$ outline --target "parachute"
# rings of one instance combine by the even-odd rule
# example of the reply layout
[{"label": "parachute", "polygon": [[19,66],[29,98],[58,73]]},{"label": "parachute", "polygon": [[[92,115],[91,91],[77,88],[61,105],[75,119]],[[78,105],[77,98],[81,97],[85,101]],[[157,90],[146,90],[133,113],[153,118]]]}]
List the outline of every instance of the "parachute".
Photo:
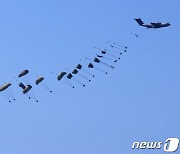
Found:
[{"label": "parachute", "polygon": [[[102,55],[99,55],[103,53],[98,54],[90,53],[92,55],[97,57],[98,58],[103,59],[114,62],[114,63],[118,61],[118,58],[115,58],[113,55],[113,58],[112,58],[105,56],[104,57],[105,53],[107,56],[106,52]],[[94,47],[95,48],[101,51],[106,51],[108,50],[106,49],[102,50],[98,48]],[[119,59],[120,59],[120,58],[119,57]]]},{"label": "parachute", "polygon": [[78,69],[82,69],[82,65],[80,64],[79,64],[75,67]]},{"label": "parachute", "polygon": [[92,81],[78,71],[79,70],[75,69],[72,71],[72,74],[77,74],[83,78],[89,81],[89,82]]},{"label": "parachute", "polygon": [[68,72],[61,72],[57,77],[58,82],[59,81],[63,79],[63,77],[67,74],[66,78],[69,80],[64,80],[68,83],[68,86],[69,84],[72,88],[76,88],[69,82],[71,81],[67,81],[70,80],[72,77],[73,77],[71,73],[69,74],[66,73]]},{"label": "parachute", "polygon": [[37,86],[38,85],[44,80],[44,77],[38,77],[35,82]]},{"label": "parachute", "polygon": [[[4,85],[0,86],[0,91],[3,94],[4,93],[5,98],[9,101],[10,104],[11,100],[10,98],[13,98],[14,101],[15,101],[15,99],[12,94],[12,96],[10,96],[10,91],[7,91],[9,87],[12,85],[11,83],[5,83]],[[7,92],[6,91],[7,91]]]},{"label": "parachute", "polygon": [[22,87],[20,88],[25,89],[26,88],[24,84],[23,83],[19,83],[19,87]]},{"label": "parachute", "polygon": [[5,84],[0,87],[0,91],[4,91],[5,90],[11,86],[11,83],[7,83]]},{"label": "parachute", "polygon": [[67,73],[65,72],[61,72],[58,76],[58,78],[57,76],[58,81],[62,79]]},{"label": "parachute", "polygon": [[102,50],[101,53],[105,55],[105,54],[115,58],[120,59],[120,57],[118,57],[104,50]]},{"label": "parachute", "polygon": [[28,84],[30,84],[30,81],[29,70],[26,69],[24,70],[20,73],[19,73],[18,77],[19,79],[17,81],[19,80],[19,82],[22,82],[27,85]]},{"label": "parachute", "polygon": [[[52,93],[52,90],[50,90],[49,86],[48,86],[44,80],[45,80],[45,78],[41,76],[37,78],[35,82],[36,85],[42,84],[44,87],[46,89],[51,93]],[[42,82],[43,82],[44,83],[42,83]]]},{"label": "parachute", "polygon": [[70,72],[67,76],[68,79],[71,79],[73,76]]},{"label": "parachute", "polygon": [[74,72],[68,74],[67,77],[69,80],[72,79],[78,83],[82,85],[83,85],[84,88],[86,86],[83,84],[72,75],[73,74],[77,73],[75,74],[77,74],[78,71],[77,70],[73,70]]},{"label": "parachute", "polygon": [[18,78],[19,76],[19,78],[24,76],[28,74],[29,72],[27,69],[23,71],[19,74]]},{"label": "parachute", "polygon": [[32,86],[31,85],[27,85],[23,90],[23,94],[25,94],[29,92],[32,88]]},{"label": "parachute", "polygon": [[94,62],[103,64],[104,65],[109,67],[114,68],[114,66],[111,66],[107,64],[106,63],[101,61],[97,58],[94,58]]},{"label": "parachute", "polygon": [[32,86],[30,85],[25,86],[23,83],[19,83],[19,87],[21,87],[23,91],[22,90],[23,94],[24,94],[28,93],[32,88]]},{"label": "parachute", "polygon": [[83,68],[81,64],[79,64],[75,67],[80,70],[81,70],[86,73],[92,76],[93,77],[95,77],[95,75],[94,75],[85,69]]},{"label": "parachute", "polygon": [[93,69],[93,68],[100,71],[106,73],[104,74],[108,74],[108,73],[101,69],[96,67],[91,63],[89,63],[88,66],[88,68]]},{"label": "parachute", "polygon": [[72,72],[72,74],[77,74],[78,72],[77,68],[76,70],[75,68]]},{"label": "parachute", "polygon": [[[19,84],[20,89],[21,87],[22,89],[22,93],[27,95],[30,100],[31,98],[28,94],[32,88],[32,85],[29,85],[29,84],[25,86],[21,81]],[[31,96],[37,101],[35,102],[40,102],[34,97],[36,96]]]},{"label": "parachute", "polygon": [[94,68],[94,65],[91,63],[89,63],[88,67],[90,68]]},{"label": "parachute", "polygon": [[100,58],[106,59],[114,62],[117,62],[117,59],[113,59],[100,55],[96,54],[97,57]]}]

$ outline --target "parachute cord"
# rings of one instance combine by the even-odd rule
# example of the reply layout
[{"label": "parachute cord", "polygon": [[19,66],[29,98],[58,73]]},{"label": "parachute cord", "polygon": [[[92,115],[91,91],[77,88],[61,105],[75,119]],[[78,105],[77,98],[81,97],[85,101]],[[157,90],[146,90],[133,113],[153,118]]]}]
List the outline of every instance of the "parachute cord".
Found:
[{"label": "parachute cord", "polygon": [[46,83],[44,80],[44,84],[43,82],[45,88],[51,93],[52,93],[52,91]]},{"label": "parachute cord", "polygon": [[11,102],[11,101],[9,97],[7,99],[10,104]]},{"label": "parachute cord", "polygon": [[29,98],[27,99],[31,99],[30,95],[28,93],[24,94]]},{"label": "parachute cord", "polygon": [[118,45],[116,46],[122,47],[127,49],[127,46],[121,45],[121,44],[110,41],[109,41],[105,43],[107,43],[107,44],[111,45],[110,43],[114,44],[113,45]]},{"label": "parachute cord", "polygon": [[78,80],[74,77],[72,79],[84,87],[86,86],[83,84]]},{"label": "parachute cord", "polygon": [[11,103],[10,94],[9,93],[9,89],[6,90],[8,91],[4,91],[0,92],[5,99],[8,100],[9,103]]},{"label": "parachute cord", "polygon": [[80,73],[77,74],[90,82],[91,80],[87,78],[87,77]]},{"label": "parachute cord", "polygon": [[114,51],[116,50],[106,49],[106,51],[109,51],[120,54],[121,56],[122,54],[122,52]]},{"label": "parachute cord", "polygon": [[94,66],[95,69],[100,71],[106,74],[107,74],[107,72],[99,68],[95,67]]},{"label": "parachute cord", "polygon": [[102,56],[104,57],[102,58],[112,61],[113,61],[115,60],[107,57]]},{"label": "parachute cord", "polygon": [[94,75],[88,71],[82,68],[83,71],[88,74],[94,77],[96,76]]},{"label": "parachute cord", "polygon": [[109,53],[106,53],[106,54],[111,56],[115,58],[116,58],[120,59],[118,57]]},{"label": "parachute cord", "polygon": [[31,99],[31,98],[35,100],[37,102],[39,102],[34,93],[32,89],[31,91],[30,91],[27,93],[26,94],[29,99]]},{"label": "parachute cord", "polygon": [[27,78],[27,83],[30,84],[30,77],[28,73]]},{"label": "parachute cord", "polygon": [[65,78],[65,82],[70,86],[73,88],[76,88],[66,79]]},{"label": "parachute cord", "polygon": [[16,100],[14,96],[12,87],[9,87],[10,92],[9,90],[10,96],[10,98],[11,96],[14,102]]},{"label": "parachute cord", "polygon": [[127,50],[127,46],[124,46],[117,43],[113,43],[113,44],[118,46],[121,47],[126,48]]},{"label": "parachute cord", "polygon": [[100,63],[108,67],[113,68],[115,67],[113,66],[112,66],[108,64],[107,64],[104,62],[100,61]]},{"label": "parachute cord", "polygon": [[39,102],[37,98],[36,97],[36,96],[33,91],[34,90],[31,90],[32,96],[33,99],[37,102]]},{"label": "parachute cord", "polygon": [[115,48],[121,50],[123,49],[118,47],[112,46],[112,48]]}]

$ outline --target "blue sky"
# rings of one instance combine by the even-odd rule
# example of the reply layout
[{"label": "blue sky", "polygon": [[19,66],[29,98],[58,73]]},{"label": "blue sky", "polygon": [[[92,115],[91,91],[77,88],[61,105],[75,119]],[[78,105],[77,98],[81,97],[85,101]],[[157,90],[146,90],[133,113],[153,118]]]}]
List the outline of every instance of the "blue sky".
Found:
[{"label": "blue sky", "polygon": [[[10,103],[0,94],[0,153],[9,154],[53,154],[57,153],[68,154],[111,154],[130,153],[128,154],[150,153],[161,154],[164,150],[132,150],[131,148],[133,141],[164,141],[170,137],[176,137],[180,138],[179,134],[180,126],[179,120],[180,80],[179,82],[180,74],[179,69],[180,63],[179,42],[180,24],[178,16],[180,12],[179,8],[180,2],[177,0],[172,1],[162,0],[157,1],[153,0],[141,0],[137,1],[129,0],[100,0],[83,1],[81,0],[74,1],[64,0],[60,1],[38,0],[25,1],[9,0],[0,0],[0,29],[1,77],[0,81],[1,85],[7,82],[13,82],[12,90],[17,101]],[[112,40],[128,46],[128,53],[123,55],[119,63],[115,65],[115,70],[107,69],[108,75],[95,71],[96,77],[84,88],[78,85],[73,89],[64,82],[58,82],[55,75],[65,68],[75,66],[81,58],[89,55],[94,46],[103,47],[107,47],[106,40]],[[23,69],[30,69],[30,75],[31,85],[38,74],[45,76],[47,85],[54,91],[51,95],[42,87],[34,87],[33,92],[40,102],[29,101],[26,96],[22,95],[20,89],[17,87],[18,81],[14,80]],[[146,23],[159,21],[172,23],[170,27],[161,29],[146,29],[137,25],[133,18],[141,17]],[[138,38],[131,34],[130,32],[139,34]]]}]

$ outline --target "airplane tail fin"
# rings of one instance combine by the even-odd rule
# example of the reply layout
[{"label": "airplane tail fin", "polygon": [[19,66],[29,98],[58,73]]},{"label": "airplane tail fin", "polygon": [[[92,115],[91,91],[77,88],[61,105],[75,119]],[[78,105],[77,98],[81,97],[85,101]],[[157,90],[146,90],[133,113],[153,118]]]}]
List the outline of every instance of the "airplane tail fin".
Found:
[{"label": "airplane tail fin", "polygon": [[134,20],[140,25],[140,26],[144,24],[142,20],[139,18]]}]

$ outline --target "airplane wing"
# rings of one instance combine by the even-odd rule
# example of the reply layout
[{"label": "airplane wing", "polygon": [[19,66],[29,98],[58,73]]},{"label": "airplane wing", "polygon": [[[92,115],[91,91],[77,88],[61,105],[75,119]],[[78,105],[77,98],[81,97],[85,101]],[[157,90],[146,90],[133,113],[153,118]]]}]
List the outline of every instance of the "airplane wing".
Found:
[{"label": "airplane wing", "polygon": [[153,28],[153,25],[145,24],[146,25],[141,25],[147,28]]},{"label": "airplane wing", "polygon": [[156,26],[154,27],[159,26],[162,24],[160,22],[154,23],[152,21],[151,25]]}]

